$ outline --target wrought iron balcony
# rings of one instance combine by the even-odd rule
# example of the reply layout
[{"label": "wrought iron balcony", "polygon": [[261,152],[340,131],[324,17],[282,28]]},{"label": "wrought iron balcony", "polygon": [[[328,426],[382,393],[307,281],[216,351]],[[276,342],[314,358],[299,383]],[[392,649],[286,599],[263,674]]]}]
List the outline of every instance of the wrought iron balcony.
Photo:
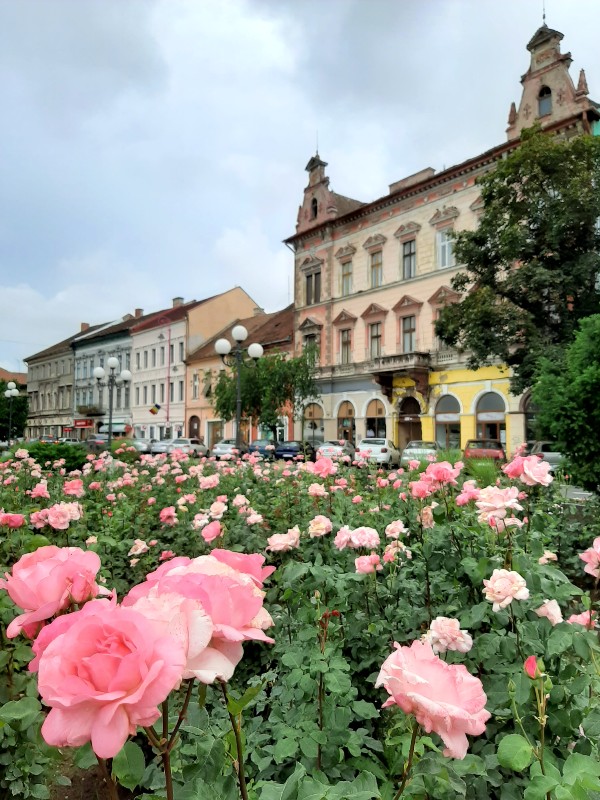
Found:
[{"label": "wrought iron balcony", "polygon": [[105,414],[105,410],[98,406],[94,405],[81,405],[77,407],[77,413],[81,415],[90,417],[95,416],[102,416]]}]

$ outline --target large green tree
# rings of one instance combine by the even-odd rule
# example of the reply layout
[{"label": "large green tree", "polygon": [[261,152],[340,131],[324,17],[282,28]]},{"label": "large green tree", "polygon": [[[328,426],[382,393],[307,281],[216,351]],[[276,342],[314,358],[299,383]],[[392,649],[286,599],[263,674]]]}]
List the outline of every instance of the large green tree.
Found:
[{"label": "large green tree", "polygon": [[[299,357],[289,358],[283,353],[268,354],[259,359],[254,366],[245,366],[241,368],[242,415],[245,418],[251,417],[262,426],[270,429],[274,436],[281,417],[291,414],[296,417],[300,416],[305,402],[320,395],[315,379],[315,365],[316,361],[314,348],[307,348]],[[218,415],[225,420],[234,419],[236,412],[236,379],[233,371],[224,370],[220,372],[213,390],[214,408]]]},{"label": "large green tree", "polygon": [[572,340],[579,320],[600,311],[599,275],[600,271],[600,140],[588,135],[563,140],[534,129],[524,132],[521,144],[479,181],[484,208],[477,230],[458,232],[454,244],[455,260],[465,268],[452,280],[453,289],[465,293],[461,301],[443,308],[436,324],[436,333],[446,344],[467,352],[471,369],[501,361],[513,368],[512,391],[517,393],[532,385],[541,358],[554,348],[559,352]]},{"label": "large green tree", "polygon": [[600,315],[595,315],[582,321],[574,340],[559,359],[544,358],[541,363],[540,376],[533,390],[533,398],[537,406],[536,419],[541,435],[556,442],[560,450],[567,458],[568,469],[574,482],[588,489],[596,490],[600,483]]},{"label": "large green tree", "polygon": [[11,437],[13,438],[22,436],[25,430],[28,413],[28,400],[26,394],[22,394],[12,398],[12,416],[10,410],[10,400],[5,397],[5,392],[7,389],[7,382],[0,380],[0,440],[5,441],[9,439],[9,419],[11,422]]}]

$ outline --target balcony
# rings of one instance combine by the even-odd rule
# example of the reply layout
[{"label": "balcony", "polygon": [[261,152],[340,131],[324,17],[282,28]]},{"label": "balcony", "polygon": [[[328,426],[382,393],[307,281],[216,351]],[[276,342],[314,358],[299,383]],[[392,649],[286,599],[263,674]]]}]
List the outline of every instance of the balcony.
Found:
[{"label": "balcony", "polygon": [[77,407],[77,413],[80,415],[90,417],[100,416],[104,416],[105,410],[98,406],[92,405],[81,405]]}]

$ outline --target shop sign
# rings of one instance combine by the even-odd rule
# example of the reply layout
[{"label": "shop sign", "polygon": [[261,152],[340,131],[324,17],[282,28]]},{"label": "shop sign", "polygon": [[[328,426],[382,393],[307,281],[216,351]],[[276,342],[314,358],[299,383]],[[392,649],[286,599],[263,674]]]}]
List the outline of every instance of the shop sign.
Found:
[{"label": "shop sign", "polygon": [[90,419],[79,419],[74,421],[74,429],[87,428],[93,428],[94,422]]}]

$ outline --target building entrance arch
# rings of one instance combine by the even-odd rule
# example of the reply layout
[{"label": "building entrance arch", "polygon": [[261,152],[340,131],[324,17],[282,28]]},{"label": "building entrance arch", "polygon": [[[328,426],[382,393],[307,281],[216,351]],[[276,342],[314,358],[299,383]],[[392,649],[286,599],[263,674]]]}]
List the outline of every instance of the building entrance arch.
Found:
[{"label": "building entrance arch", "polygon": [[398,408],[398,439],[397,443],[400,450],[404,449],[409,441],[421,439],[422,435],[421,414],[421,408],[417,399],[411,396],[402,399]]}]

